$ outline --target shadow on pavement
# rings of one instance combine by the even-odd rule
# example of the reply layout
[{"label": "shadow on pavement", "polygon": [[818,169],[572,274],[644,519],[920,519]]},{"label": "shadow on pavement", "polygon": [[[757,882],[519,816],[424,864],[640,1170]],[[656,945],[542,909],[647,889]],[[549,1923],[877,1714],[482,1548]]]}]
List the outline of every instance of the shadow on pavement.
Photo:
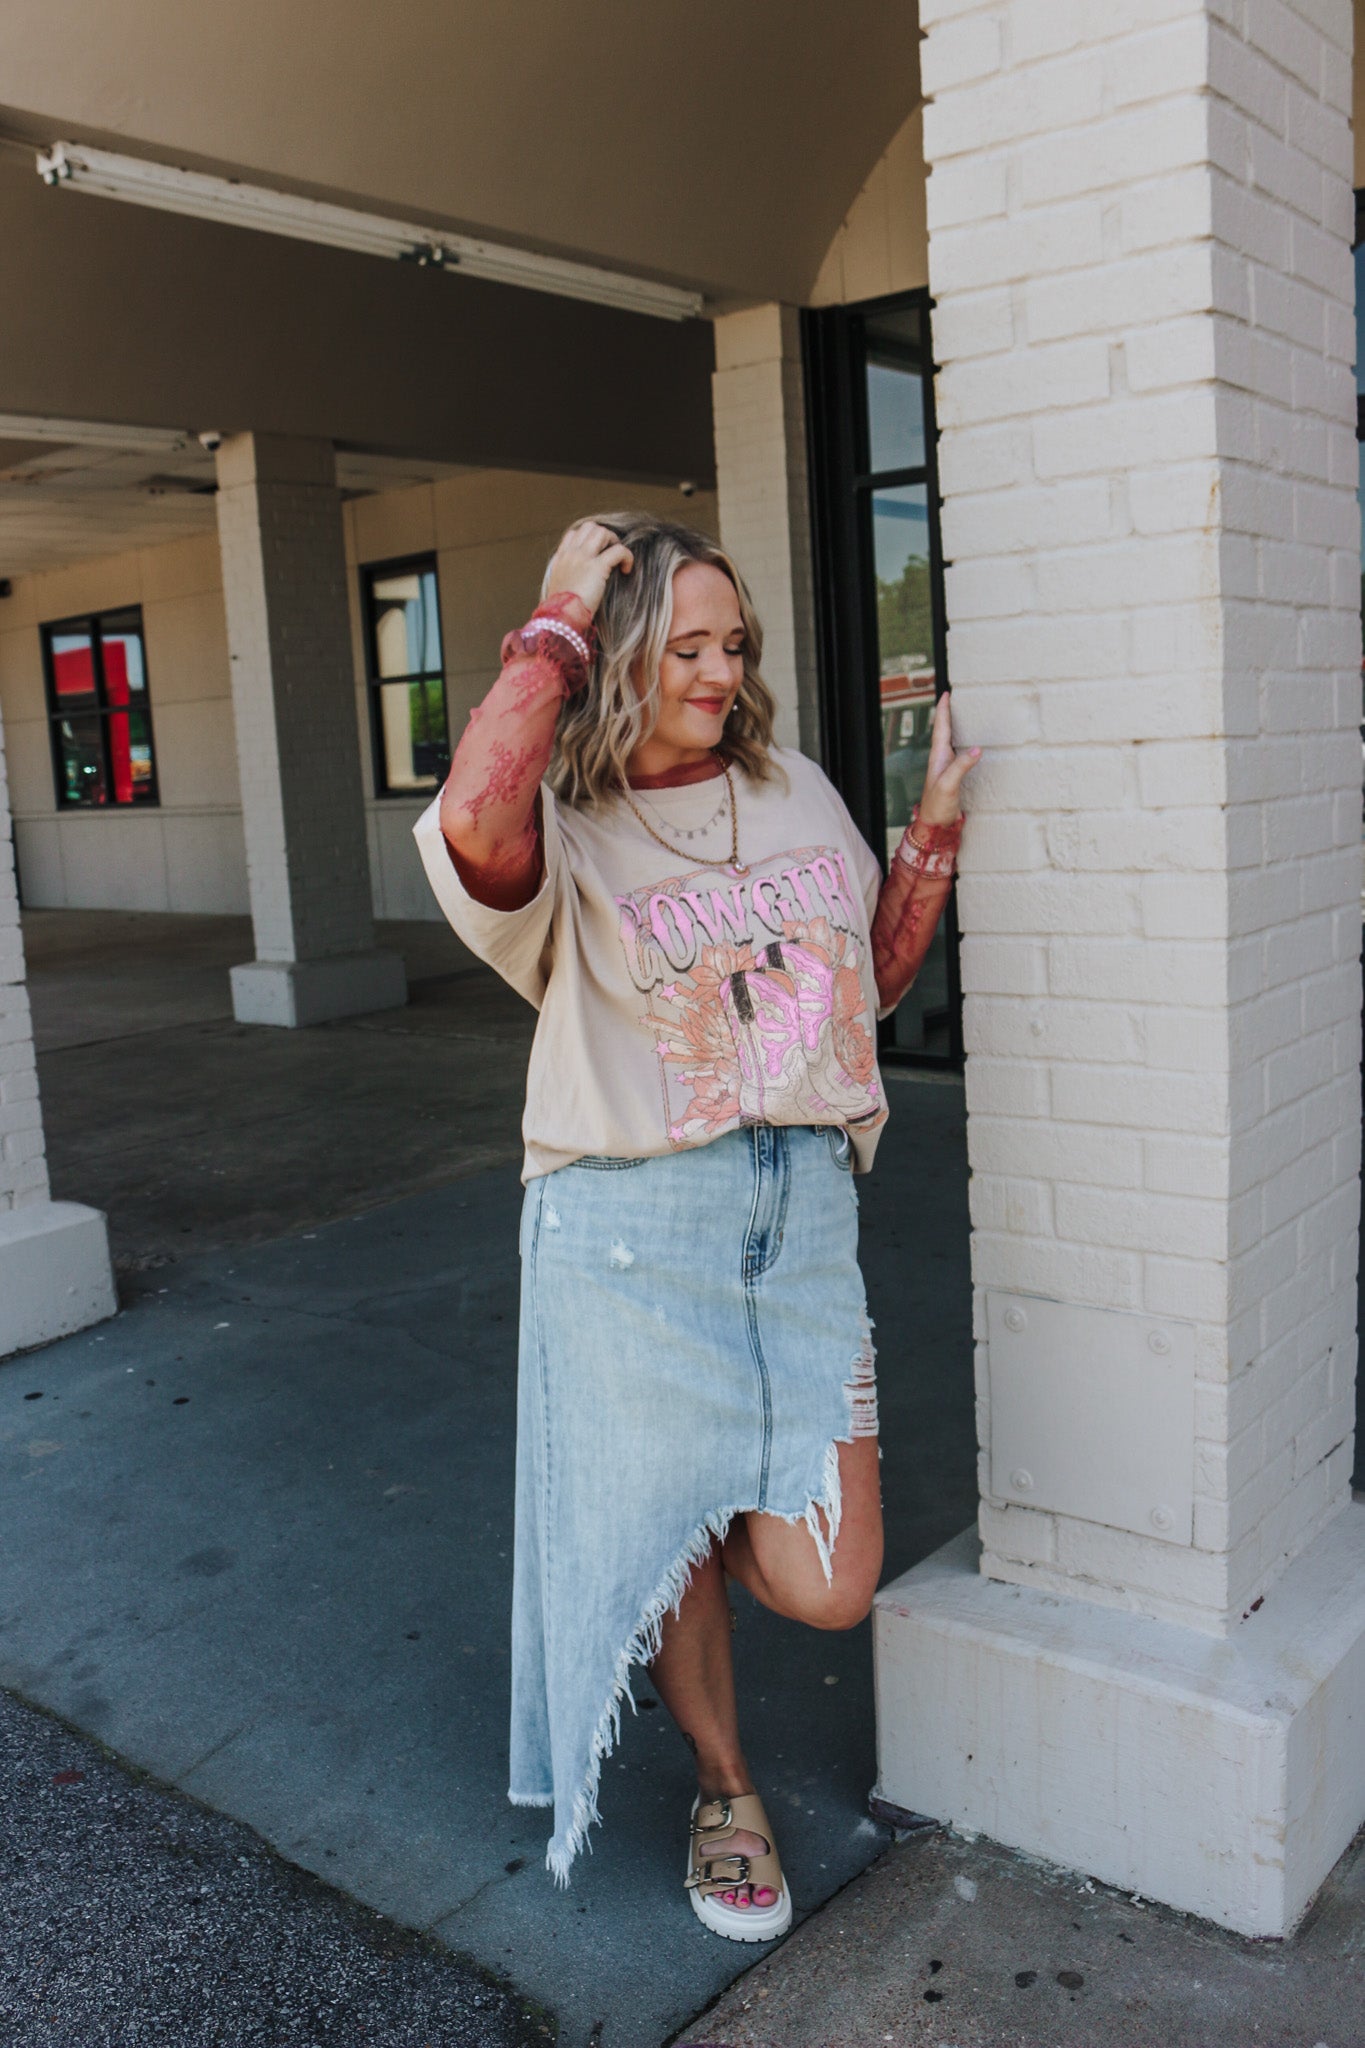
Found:
[{"label": "shadow on pavement", "polygon": [[[287,1857],[404,1924],[433,1931],[558,2012],[565,2048],[641,2048],[673,2032],[754,1958],[700,1931],[681,1890],[689,1790],[686,1754],[646,1684],[602,1784],[603,1825],[569,1892],[555,1892],[542,1868],[547,1817],[505,1803],[518,1210],[515,1128],[527,1023],[484,977],[457,977],[405,1012],[300,1034],[253,1032],[213,1019],[46,1055],[43,1082],[60,1192],[108,1202],[124,1257],[124,1309],[115,1321],[0,1369],[0,1679],[207,1804],[248,1822]],[[891,1572],[901,1570],[973,1518],[975,1490],[961,1089],[894,1082],[893,1121],[863,1200],[865,1267],[878,1331]],[[736,1647],[750,1758],[776,1818],[799,1907],[807,1913],[866,1866],[890,1839],[866,1814],[875,1769],[868,1628],[837,1637],[809,1633],[744,1604]],[[478,1168],[480,1143],[506,1162]]]}]

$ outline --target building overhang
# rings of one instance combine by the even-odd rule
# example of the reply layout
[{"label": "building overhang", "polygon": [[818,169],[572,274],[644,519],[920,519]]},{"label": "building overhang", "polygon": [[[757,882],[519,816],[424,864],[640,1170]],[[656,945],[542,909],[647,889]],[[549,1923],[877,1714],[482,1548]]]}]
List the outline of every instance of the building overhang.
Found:
[{"label": "building overhang", "polygon": [[713,333],[707,320],[671,321],[201,220],[49,191],[39,182],[31,158],[0,154],[0,245],[5,251],[5,291],[0,296],[0,414],[200,431],[245,429],[320,436],[352,449],[465,465],[517,467],[661,482],[710,482],[713,472],[709,385]]},{"label": "building overhang", "polygon": [[0,23],[1,130],[46,146],[62,137],[671,282],[720,300],[805,299],[837,224],[918,95],[918,12],[904,0],[848,0],[838,8],[780,0],[699,0],[544,7],[541,0],[414,0],[380,11],[355,0],[236,0],[234,7],[187,10],[176,0],[128,0],[112,10],[81,0],[9,0]]}]

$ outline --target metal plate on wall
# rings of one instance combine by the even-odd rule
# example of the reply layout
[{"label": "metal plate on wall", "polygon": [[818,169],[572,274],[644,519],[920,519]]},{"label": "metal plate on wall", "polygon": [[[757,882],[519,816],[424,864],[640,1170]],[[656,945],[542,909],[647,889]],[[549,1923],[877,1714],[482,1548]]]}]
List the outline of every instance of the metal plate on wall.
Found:
[{"label": "metal plate on wall", "polygon": [[1193,1479],[1194,1332],[1189,1324],[1125,1312],[1063,1304],[1038,1297],[987,1291],[992,1497],[998,1501],[1050,1511],[1187,1546],[1192,1541]]}]

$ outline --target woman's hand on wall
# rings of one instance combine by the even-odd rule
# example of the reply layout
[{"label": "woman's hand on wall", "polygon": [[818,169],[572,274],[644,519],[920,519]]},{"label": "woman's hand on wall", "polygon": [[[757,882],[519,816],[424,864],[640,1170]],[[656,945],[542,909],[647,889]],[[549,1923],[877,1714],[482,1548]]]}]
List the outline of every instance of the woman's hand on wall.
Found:
[{"label": "woman's hand on wall", "polygon": [[927,954],[950,893],[955,858],[962,831],[961,785],[981,754],[979,746],[957,751],[953,743],[949,697],[945,692],[936,706],[922,799],[894,857],[879,896],[871,932],[874,971],[882,1011],[893,1009],[911,986]]},{"label": "woman's hand on wall", "polygon": [[931,742],[920,806],[920,817],[926,825],[939,826],[953,823],[962,813],[961,790],[965,777],[980,758],[981,748],[975,747],[959,751],[954,748],[951,726],[950,693],[946,691],[938,699],[931,732]]},{"label": "woman's hand on wall", "polygon": [[600,605],[611,573],[616,569],[627,575],[633,569],[633,555],[612,530],[589,519],[569,527],[561,540],[548,570],[545,587],[547,595],[571,593],[578,597],[593,616]]}]

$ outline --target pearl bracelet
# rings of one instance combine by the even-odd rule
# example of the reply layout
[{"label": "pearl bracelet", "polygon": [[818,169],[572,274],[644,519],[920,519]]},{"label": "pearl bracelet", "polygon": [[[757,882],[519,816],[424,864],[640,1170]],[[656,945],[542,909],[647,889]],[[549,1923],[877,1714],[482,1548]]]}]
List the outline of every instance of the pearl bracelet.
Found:
[{"label": "pearl bracelet", "polygon": [[591,666],[592,652],[585,637],[567,623],[553,616],[536,614],[523,629],[523,636],[538,635],[546,631],[559,636],[569,644],[582,662],[585,669]]}]

